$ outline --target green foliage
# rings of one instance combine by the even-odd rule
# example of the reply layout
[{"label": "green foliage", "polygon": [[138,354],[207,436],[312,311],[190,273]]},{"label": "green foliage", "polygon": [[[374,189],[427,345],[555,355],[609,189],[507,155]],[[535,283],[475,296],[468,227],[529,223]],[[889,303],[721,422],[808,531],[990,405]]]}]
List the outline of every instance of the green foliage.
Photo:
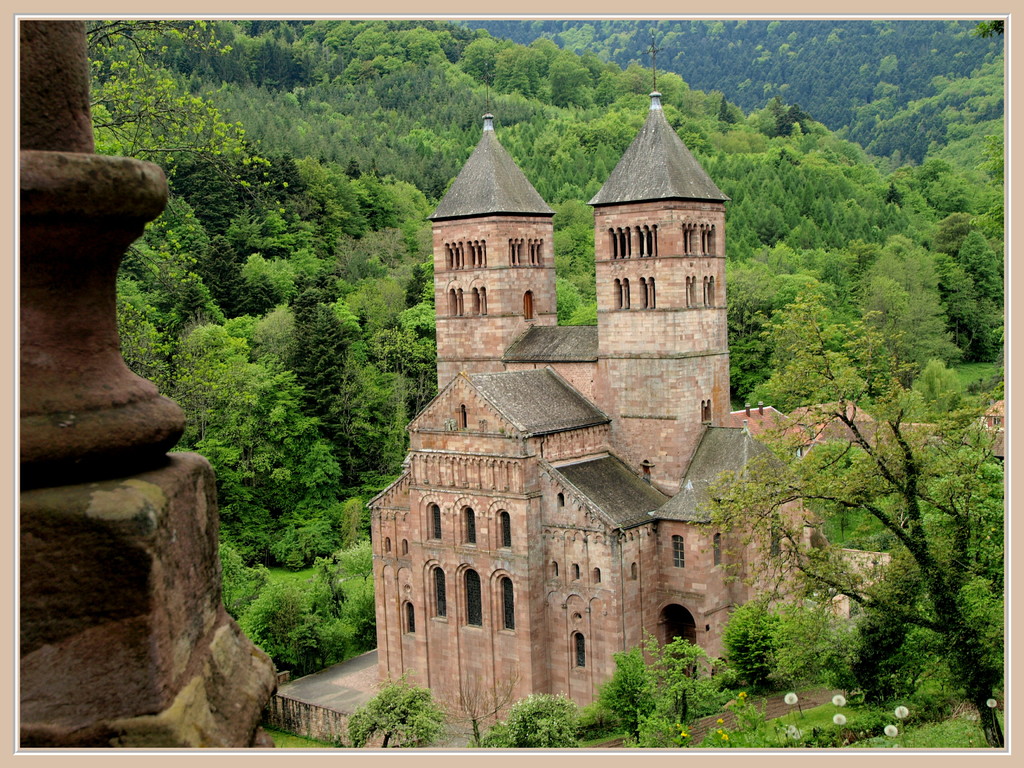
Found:
[{"label": "green foliage", "polygon": [[[869,652],[920,659],[929,648],[950,668],[952,680],[976,706],[993,746],[1003,741],[996,722],[984,704],[1002,682],[1002,623],[977,620],[968,606],[994,606],[1002,604],[1003,469],[991,453],[992,441],[980,421],[982,403],[970,403],[930,425],[909,418],[921,404],[917,395],[900,383],[905,368],[884,337],[866,324],[832,322],[819,301],[803,297],[775,319],[773,342],[780,362],[766,389],[788,396],[791,404],[816,403],[805,420],[814,431],[835,437],[797,460],[792,439],[777,440],[772,460],[752,462],[746,477],[723,488],[712,517],[722,527],[741,522],[751,541],[766,542],[778,525],[789,546],[764,562],[790,569],[812,595],[846,594],[867,612],[877,639],[863,646]],[[892,537],[890,563],[875,558],[852,568],[848,555],[824,542],[808,549],[802,546],[802,523],[790,524],[778,509],[799,500],[826,516],[843,509],[862,511],[876,519]],[[908,664],[897,664],[899,677],[880,681],[879,697],[910,683],[920,672]],[[863,663],[863,681],[882,662]]]},{"label": "green foliage", "polygon": [[350,715],[348,722],[348,736],[353,747],[364,747],[371,738],[380,738],[382,747],[417,747],[429,745],[438,739],[444,728],[444,715],[440,708],[434,703],[429,689],[412,686],[404,678],[385,686],[377,695]]},{"label": "green foliage", "polygon": [[757,601],[752,601],[740,606],[732,612],[723,633],[723,643],[726,649],[728,663],[743,679],[756,688],[764,688],[768,686],[771,675],[774,669],[778,618],[769,611],[766,605]]},{"label": "green foliage", "polygon": [[655,710],[655,678],[645,662],[642,649],[638,647],[626,652],[620,652],[613,655],[616,667],[612,677],[600,689],[600,704],[617,716],[620,722],[635,739],[639,737],[640,723]]},{"label": "green foliage", "polygon": [[563,695],[533,694],[513,704],[506,720],[497,724],[484,736],[481,746],[491,748],[561,748],[578,746],[579,714],[577,705]]},{"label": "green foliage", "polygon": [[240,554],[229,543],[223,542],[219,546],[222,580],[222,600],[228,612],[233,618],[238,619],[268,583],[269,573],[265,566],[260,565],[249,567],[245,565]]}]

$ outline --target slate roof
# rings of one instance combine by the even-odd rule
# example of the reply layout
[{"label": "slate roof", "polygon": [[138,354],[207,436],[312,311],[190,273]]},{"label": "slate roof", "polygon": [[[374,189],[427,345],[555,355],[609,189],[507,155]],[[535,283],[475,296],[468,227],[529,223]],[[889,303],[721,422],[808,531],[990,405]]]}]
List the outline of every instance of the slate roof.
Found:
[{"label": "slate roof", "polygon": [[473,386],[509,421],[518,429],[527,434],[543,434],[607,423],[611,420],[550,368],[536,370],[493,373],[480,373],[467,375]]},{"label": "slate roof", "polygon": [[708,489],[723,471],[740,472],[753,457],[761,455],[770,455],[770,451],[763,445],[757,442],[746,430],[721,427],[707,427],[682,482],[680,491],[658,511],[658,518],[699,522],[710,522],[710,516],[702,509],[708,499]]},{"label": "slate roof", "polygon": [[652,93],[651,109],[644,125],[603,186],[590,201],[592,206],[631,202],[667,199],[707,200],[721,202],[729,199],[713,182],[666,120],[660,105],[660,94]]},{"label": "slate roof", "polygon": [[598,326],[532,326],[528,331],[513,342],[505,352],[503,360],[509,362],[583,362],[596,361],[598,356]]},{"label": "slate roof", "polygon": [[556,467],[555,471],[563,476],[577,489],[619,526],[627,527],[654,519],[658,510],[669,498],[638,477],[614,455],[570,465]]},{"label": "slate roof", "polygon": [[486,115],[484,130],[480,141],[434,212],[428,219],[437,220],[504,213],[509,214],[529,214],[553,216],[554,212],[544,201],[498,140],[492,126],[492,115]]}]

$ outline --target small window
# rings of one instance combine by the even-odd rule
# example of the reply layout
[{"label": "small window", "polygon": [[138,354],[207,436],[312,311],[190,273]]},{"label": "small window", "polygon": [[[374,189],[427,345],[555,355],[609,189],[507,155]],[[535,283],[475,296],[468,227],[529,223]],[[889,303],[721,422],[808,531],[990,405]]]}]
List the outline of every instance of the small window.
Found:
[{"label": "small window", "polygon": [[465,576],[466,604],[466,617],[467,624],[475,626],[482,626],[482,617],[481,594],[480,578],[476,571],[470,569],[466,571]]},{"label": "small window", "polygon": [[557,494],[557,503],[558,507],[564,507],[565,503],[565,499],[564,494],[561,492]]},{"label": "small window", "polygon": [[574,563],[572,565],[573,579],[577,581],[580,577],[580,568],[578,564]]},{"label": "small window", "polygon": [[593,568],[593,579],[594,583],[601,583],[601,572],[600,568]]},{"label": "small window", "polygon": [[559,569],[557,561],[552,561],[552,577],[557,578],[559,574]]},{"label": "small window", "polygon": [[442,568],[438,567],[434,569],[435,615],[438,617],[446,617],[446,579],[445,574]]},{"label": "small window", "polygon": [[384,548],[385,552],[390,552],[391,550],[391,541],[389,537],[385,537],[385,543]]},{"label": "small window", "polygon": [[480,304],[480,315],[488,315],[487,303],[486,288],[482,286],[479,290]]},{"label": "small window", "polygon": [[631,580],[636,580],[638,577],[638,567],[636,561],[631,564],[630,576]]},{"label": "small window", "polygon": [[715,533],[713,537],[713,562],[716,566],[721,564],[721,533]]},{"label": "small window", "polygon": [[436,504],[430,504],[431,524],[431,538],[440,540],[442,537],[441,512],[440,507]]},{"label": "small window", "polygon": [[528,291],[524,294],[523,303],[523,307],[524,319],[528,320],[532,320],[534,316],[534,299],[532,291]]},{"label": "small window", "polygon": [[468,507],[463,511],[464,523],[464,542],[470,544],[476,544],[475,512],[472,508]]},{"label": "small window", "polygon": [[685,566],[684,538],[680,536],[676,535],[672,537],[673,567],[681,568]]},{"label": "small window", "polygon": [[459,410],[459,416],[458,414],[459,422],[459,429],[467,429],[468,425],[468,413],[467,408],[465,404],[461,404]]},{"label": "small window", "polygon": [[408,540],[403,538],[401,546],[401,552],[403,556],[408,556]]},{"label": "small window", "polygon": [[617,277],[614,282],[614,308],[618,310],[623,308],[622,299],[622,287],[621,282]]},{"label": "small window", "polygon": [[656,292],[655,277],[650,277],[647,283],[647,309],[656,309]]},{"label": "small window", "polygon": [[510,514],[506,511],[503,510],[499,512],[499,519],[501,535],[501,547],[506,548],[511,547],[512,542]]},{"label": "small window", "polygon": [[413,604],[410,602],[406,602],[405,606],[406,612],[406,633],[415,633],[415,610]]},{"label": "small window", "polygon": [[585,639],[582,633],[576,632],[573,637],[575,653],[575,666],[581,668],[586,666],[586,658]]},{"label": "small window", "polygon": [[463,291],[460,287],[456,292],[457,300],[457,310],[456,314],[459,316],[464,316],[464,295]]},{"label": "small window", "polygon": [[514,594],[512,580],[506,577],[502,579],[503,622],[504,628],[511,630],[515,628],[514,607]]}]

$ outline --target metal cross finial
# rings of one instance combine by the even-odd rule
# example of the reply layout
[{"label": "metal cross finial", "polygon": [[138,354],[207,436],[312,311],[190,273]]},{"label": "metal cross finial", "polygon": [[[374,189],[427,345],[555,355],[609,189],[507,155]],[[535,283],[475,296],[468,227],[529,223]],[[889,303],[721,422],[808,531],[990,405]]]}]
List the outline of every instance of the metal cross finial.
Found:
[{"label": "metal cross finial", "polygon": [[656,53],[662,49],[656,47],[655,40],[654,29],[650,31],[651,37],[651,45],[645,52],[651,55],[652,61],[653,91],[657,91],[656,78]]}]

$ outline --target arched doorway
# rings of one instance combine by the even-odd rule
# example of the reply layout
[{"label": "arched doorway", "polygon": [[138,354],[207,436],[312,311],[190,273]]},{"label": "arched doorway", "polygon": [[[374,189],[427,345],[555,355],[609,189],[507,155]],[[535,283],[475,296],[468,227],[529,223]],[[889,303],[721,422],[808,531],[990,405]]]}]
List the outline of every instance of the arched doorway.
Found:
[{"label": "arched doorway", "polygon": [[694,618],[688,609],[678,604],[669,604],[663,608],[659,622],[659,639],[663,645],[673,641],[677,637],[682,637],[692,644],[697,644],[696,625]]}]

